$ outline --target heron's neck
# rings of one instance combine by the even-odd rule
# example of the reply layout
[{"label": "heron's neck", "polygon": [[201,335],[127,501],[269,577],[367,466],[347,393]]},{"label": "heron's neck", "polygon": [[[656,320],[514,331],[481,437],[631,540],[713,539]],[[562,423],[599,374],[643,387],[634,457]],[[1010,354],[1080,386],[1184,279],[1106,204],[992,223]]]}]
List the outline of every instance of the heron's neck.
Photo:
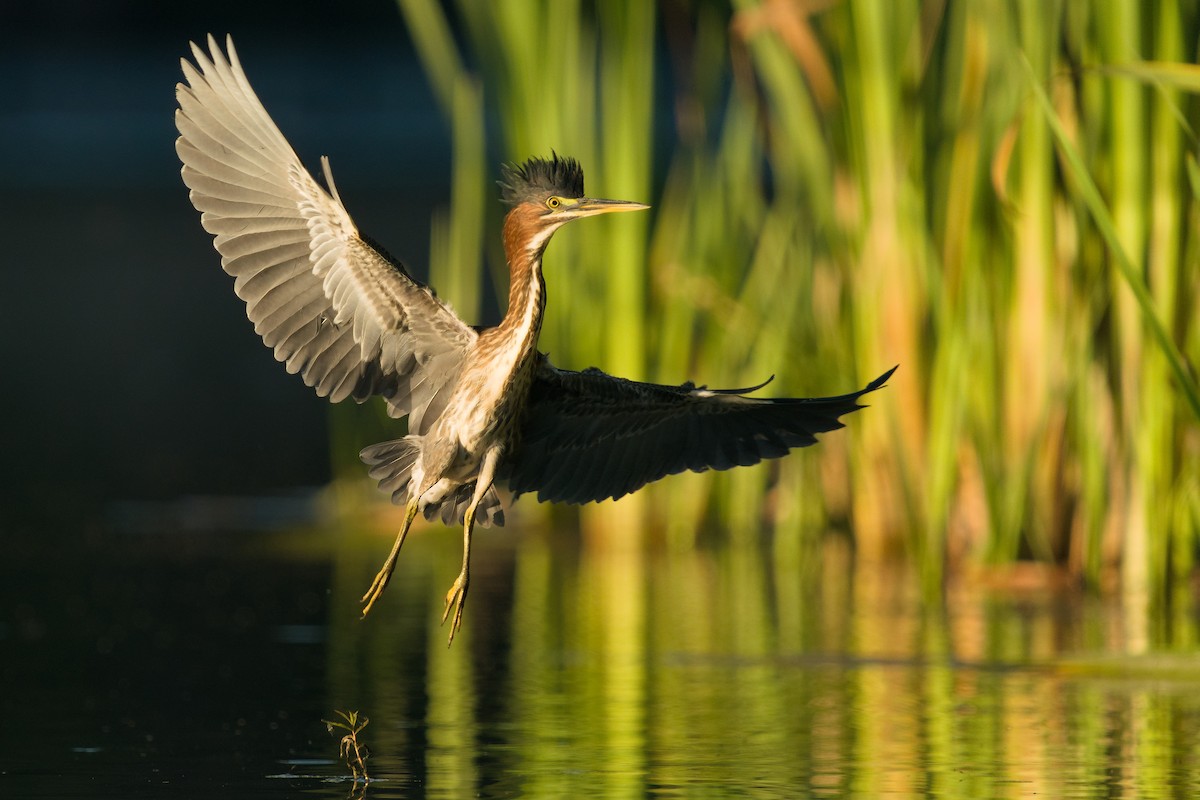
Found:
[{"label": "heron's neck", "polygon": [[510,260],[510,286],[508,308],[500,326],[511,335],[522,332],[533,339],[535,344],[540,331],[546,301],[544,280],[542,274],[540,254],[523,263],[513,264]]},{"label": "heron's neck", "polygon": [[506,254],[510,270],[509,304],[500,326],[506,337],[521,341],[523,350],[528,349],[531,353],[536,347],[537,339],[540,332],[546,300],[545,287],[542,271],[542,255],[549,234],[539,241],[530,242],[529,238],[521,234],[520,221],[512,212],[506,221],[504,238]]}]

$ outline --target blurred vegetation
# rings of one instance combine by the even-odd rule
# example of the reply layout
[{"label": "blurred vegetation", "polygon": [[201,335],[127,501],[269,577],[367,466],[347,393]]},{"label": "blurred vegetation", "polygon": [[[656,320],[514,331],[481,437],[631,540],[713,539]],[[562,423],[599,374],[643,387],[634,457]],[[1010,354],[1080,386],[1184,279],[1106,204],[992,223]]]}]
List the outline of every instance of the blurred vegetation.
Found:
[{"label": "blurred vegetation", "polygon": [[[454,133],[453,201],[433,226],[431,280],[465,318],[479,319],[485,290],[507,296],[490,140],[512,161],[556,151],[581,159],[592,194],[652,202],[652,213],[589,221],[557,235],[545,263],[550,299],[542,346],[559,365],[669,382],[748,385],[776,373],[775,394],[832,394],[850,391],[898,362],[891,385],[817,447],[774,463],[724,474],[676,476],[624,501],[580,509],[546,509],[560,524],[579,512],[585,537],[606,541],[656,536],[685,549],[710,522],[736,540],[773,529],[778,547],[805,546],[837,527],[850,530],[859,559],[911,555],[928,593],[961,567],[1035,560],[1058,566],[1073,581],[1160,597],[1192,572],[1200,519],[1200,403],[1194,366],[1200,358],[1197,168],[1195,51],[1200,21],[1195,3],[1174,2],[831,0],[678,0],[587,3],[576,0],[399,0],[399,6]],[[542,509],[529,499],[515,509],[525,520]]]}]

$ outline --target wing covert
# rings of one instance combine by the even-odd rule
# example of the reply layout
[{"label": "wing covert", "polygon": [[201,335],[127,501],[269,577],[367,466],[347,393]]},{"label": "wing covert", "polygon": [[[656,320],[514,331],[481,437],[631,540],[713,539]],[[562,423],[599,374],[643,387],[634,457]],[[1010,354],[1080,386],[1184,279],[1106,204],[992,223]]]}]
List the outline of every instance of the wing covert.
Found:
[{"label": "wing covert", "polygon": [[543,359],[536,373],[516,450],[503,464],[501,476],[515,494],[537,492],[539,501],[582,503],[620,497],[664,476],[681,472],[728,469],[786,455],[790,449],[815,444],[816,434],[844,427],[838,417],[859,409],[858,398],[883,386],[895,367],[857,392],[828,398],[752,398],[741,395],[744,390],[712,390],[687,384],[677,386],[643,383],[610,376],[594,368],[580,372],[559,370]]}]

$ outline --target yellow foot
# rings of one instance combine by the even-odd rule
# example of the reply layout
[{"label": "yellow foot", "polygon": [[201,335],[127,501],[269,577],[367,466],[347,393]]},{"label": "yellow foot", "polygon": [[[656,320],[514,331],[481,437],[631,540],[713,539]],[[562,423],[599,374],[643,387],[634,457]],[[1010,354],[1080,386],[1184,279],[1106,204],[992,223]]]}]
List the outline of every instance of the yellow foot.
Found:
[{"label": "yellow foot", "polygon": [[469,583],[467,573],[462,571],[446,595],[444,613],[441,621],[444,625],[449,615],[453,603],[454,609],[454,614],[448,640],[448,647],[452,644],[454,637],[460,626]]},{"label": "yellow foot", "polygon": [[389,567],[395,564],[385,564],[385,566],[379,571],[370,587],[361,600],[365,605],[362,611],[362,617],[365,618],[368,613],[381,595],[389,582],[392,571]]}]

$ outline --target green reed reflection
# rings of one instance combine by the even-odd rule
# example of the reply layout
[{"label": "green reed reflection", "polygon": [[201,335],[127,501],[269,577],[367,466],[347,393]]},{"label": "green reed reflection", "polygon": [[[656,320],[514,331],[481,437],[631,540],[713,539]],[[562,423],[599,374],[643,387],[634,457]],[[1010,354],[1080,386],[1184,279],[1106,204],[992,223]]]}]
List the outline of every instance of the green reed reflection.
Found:
[{"label": "green reed reflection", "polygon": [[[445,648],[434,590],[457,569],[457,538],[431,525],[418,530],[407,546],[381,613],[360,622],[354,600],[374,570],[375,548],[389,533],[381,524],[377,535],[339,538],[331,621],[328,704],[371,709],[373,787],[415,786],[427,797],[496,796],[694,797],[738,795],[770,797],[1163,797],[1200,787],[1200,668],[1183,652],[1198,635],[1194,600],[1176,608],[1159,633],[1137,647],[1117,605],[1047,589],[954,589],[944,605],[927,606],[909,573],[856,564],[838,544],[805,552],[806,572],[762,546],[727,546],[671,552],[630,548],[584,551],[549,533],[488,532],[480,538],[479,573],[459,648]],[[1144,647],[1146,656],[1113,656]]]}]

